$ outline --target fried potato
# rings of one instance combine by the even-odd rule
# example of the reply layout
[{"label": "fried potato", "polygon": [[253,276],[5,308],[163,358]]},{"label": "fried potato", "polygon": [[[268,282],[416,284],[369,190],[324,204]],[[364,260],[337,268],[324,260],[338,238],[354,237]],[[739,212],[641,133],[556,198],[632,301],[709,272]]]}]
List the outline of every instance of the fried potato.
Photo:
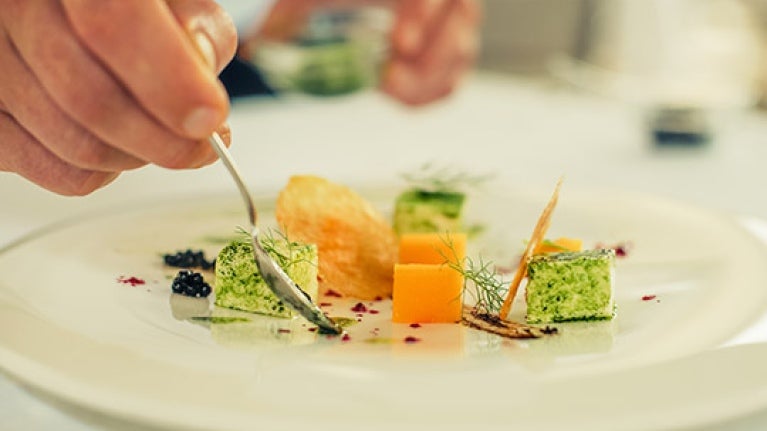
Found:
[{"label": "fried potato", "polygon": [[317,245],[319,256],[319,274],[321,295],[331,290],[348,297],[363,299],[372,299],[392,296],[393,270],[397,255],[397,243],[395,233],[386,219],[367,201],[349,188],[315,176],[293,176],[277,198],[276,215],[279,226],[287,236],[294,240]]}]

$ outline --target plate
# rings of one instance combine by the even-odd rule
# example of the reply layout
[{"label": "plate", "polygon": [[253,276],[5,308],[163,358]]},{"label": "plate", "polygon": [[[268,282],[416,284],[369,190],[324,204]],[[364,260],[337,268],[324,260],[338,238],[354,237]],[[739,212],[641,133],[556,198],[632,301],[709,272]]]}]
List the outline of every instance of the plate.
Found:
[{"label": "plate", "polygon": [[[210,299],[190,299],[169,293],[175,270],[164,266],[160,255],[189,247],[202,249],[212,256],[247,223],[238,196],[208,196],[131,206],[57,224],[3,249],[0,259],[0,367],[26,383],[77,405],[135,422],[175,428],[212,429],[295,429],[303,425],[323,430],[440,428],[453,431],[479,425],[489,429],[546,429],[601,430],[669,428],[725,419],[767,406],[767,375],[760,370],[767,357],[767,347],[760,344],[719,347],[763,314],[767,300],[766,247],[727,216],[652,197],[605,191],[564,190],[548,236],[582,237],[586,245],[631,242],[630,254],[616,262],[617,317],[612,321],[558,324],[559,334],[535,340],[507,340],[457,325],[409,325],[389,323],[390,301],[365,301],[366,313],[352,311],[357,301],[321,298],[331,315],[351,318],[349,341],[317,335],[300,319],[276,319],[212,307]],[[471,241],[470,254],[501,266],[515,262],[550,191],[507,189],[472,194],[467,205],[467,220],[481,232]],[[385,187],[360,192],[389,214],[397,189]],[[273,195],[258,198],[262,226],[273,226]],[[515,305],[515,319],[524,317],[522,294]]]}]

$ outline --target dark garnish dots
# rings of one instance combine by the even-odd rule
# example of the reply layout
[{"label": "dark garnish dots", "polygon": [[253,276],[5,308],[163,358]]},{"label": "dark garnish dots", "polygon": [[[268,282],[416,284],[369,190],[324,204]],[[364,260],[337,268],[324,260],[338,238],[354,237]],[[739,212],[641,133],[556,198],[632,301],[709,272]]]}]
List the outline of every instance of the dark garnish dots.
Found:
[{"label": "dark garnish dots", "polygon": [[205,282],[201,274],[199,273],[188,270],[181,270],[174,279],[171,287],[173,292],[182,295],[192,297],[205,297],[209,296],[212,290],[209,284]]},{"label": "dark garnish dots", "polygon": [[198,268],[204,270],[208,270],[214,268],[215,264],[215,259],[208,261],[205,257],[204,252],[201,250],[194,251],[190,249],[183,251],[179,251],[174,254],[166,254],[162,256],[165,264],[172,267],[183,268]]}]

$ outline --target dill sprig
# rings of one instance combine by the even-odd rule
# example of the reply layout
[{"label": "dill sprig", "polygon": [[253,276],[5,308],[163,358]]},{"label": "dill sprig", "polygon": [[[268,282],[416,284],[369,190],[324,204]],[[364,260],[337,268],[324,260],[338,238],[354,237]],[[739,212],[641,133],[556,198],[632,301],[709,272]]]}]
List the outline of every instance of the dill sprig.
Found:
[{"label": "dill sprig", "polygon": [[462,259],[458,257],[453,242],[448,233],[443,240],[453,256],[444,256],[447,265],[452,269],[460,273],[464,278],[463,293],[471,295],[475,302],[475,311],[492,315],[499,313],[504,301],[508,283],[501,278],[497,273],[493,262],[484,260],[480,255],[477,261],[467,256]]},{"label": "dill sprig", "polygon": [[431,163],[424,163],[416,172],[402,174],[403,179],[410,184],[412,188],[428,192],[461,192],[468,188],[475,187],[490,179],[492,175],[472,175],[454,168],[445,166],[441,167]]},{"label": "dill sprig", "polygon": [[475,301],[475,307],[477,312],[491,314],[498,314],[503,304],[508,283],[501,279],[494,270],[495,265],[491,262],[486,261],[480,256],[476,263],[472,258],[467,257],[462,268],[451,265],[451,267],[459,271],[465,277],[464,288],[464,292],[472,296]]},{"label": "dill sprig", "polygon": [[[296,264],[305,262],[314,265],[314,262],[307,258],[307,253],[299,253],[309,246],[289,239],[287,234],[275,229],[268,229],[259,236],[261,245],[265,251],[275,259],[278,265],[285,270],[291,266]],[[252,241],[251,233],[245,229],[240,227],[237,231],[248,238],[248,242]]]}]

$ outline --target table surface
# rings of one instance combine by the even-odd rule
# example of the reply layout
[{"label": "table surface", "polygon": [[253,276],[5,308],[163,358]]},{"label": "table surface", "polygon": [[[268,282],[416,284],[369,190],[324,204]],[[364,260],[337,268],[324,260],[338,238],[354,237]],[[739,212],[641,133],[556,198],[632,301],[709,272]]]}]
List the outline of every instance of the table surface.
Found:
[{"label": "table surface", "polygon": [[[597,187],[658,195],[742,217],[744,225],[767,240],[767,199],[762,198],[760,188],[767,178],[764,163],[767,158],[767,114],[751,111],[712,112],[713,141],[700,148],[656,148],[646,131],[646,107],[582,93],[556,84],[485,74],[472,77],[455,96],[445,102],[416,110],[405,108],[373,91],[332,99],[281,98],[236,100],[230,119],[234,137],[233,154],[245,169],[244,175],[256,194],[278,190],[292,173],[312,173],[350,184],[388,184],[427,161],[493,175],[494,182],[518,185],[550,186],[562,174],[567,188]],[[65,218],[75,218],[93,211],[136,202],[222,191],[233,193],[234,187],[222,166],[216,165],[195,171],[170,171],[149,166],[123,175],[114,184],[85,198],[65,198],[48,193],[11,174],[0,174],[0,248],[41,227]],[[133,429],[132,425],[75,407],[32,390],[6,376],[0,375],[0,413],[2,429],[112,430]],[[767,410],[756,414],[701,429],[707,431],[718,429],[749,431],[767,428]],[[753,341],[767,340],[767,324],[761,324],[741,336]]]}]

